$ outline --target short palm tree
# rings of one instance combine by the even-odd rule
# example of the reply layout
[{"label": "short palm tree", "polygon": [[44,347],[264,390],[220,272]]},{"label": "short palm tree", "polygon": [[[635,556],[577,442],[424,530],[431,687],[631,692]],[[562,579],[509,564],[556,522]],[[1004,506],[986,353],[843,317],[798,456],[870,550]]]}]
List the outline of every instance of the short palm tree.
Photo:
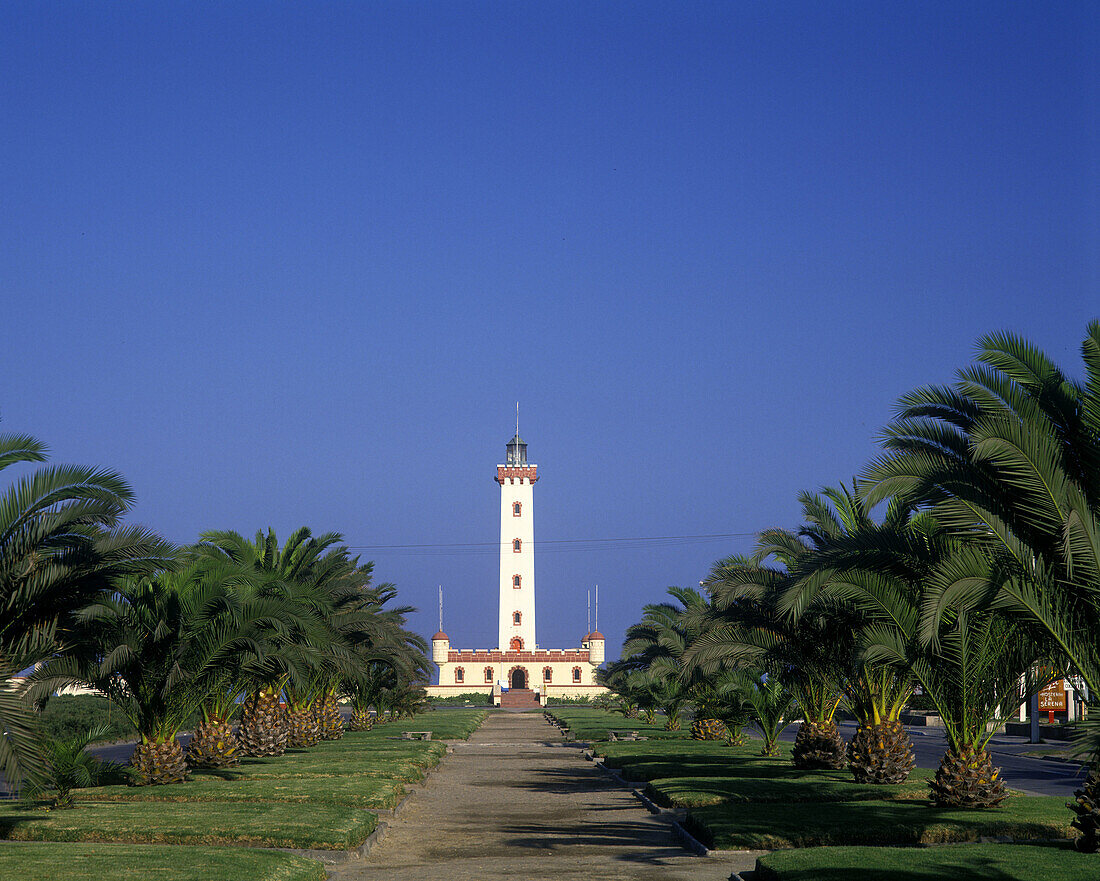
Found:
[{"label": "short palm tree", "polygon": [[73,790],[100,785],[110,775],[121,772],[121,765],[101,759],[87,752],[87,746],[105,737],[108,732],[107,726],[100,726],[68,738],[48,739],[44,745],[47,767],[46,772],[32,781],[24,790],[24,795],[37,799],[48,799],[51,808],[70,808],[74,806]]},{"label": "short palm tree", "polygon": [[[134,497],[130,488],[115,471],[71,466],[48,466],[22,477],[0,493],[0,770],[9,781],[17,781],[44,766],[22,682],[14,678],[17,672],[52,656],[69,641],[77,612],[105,592],[117,577],[138,575],[162,564],[172,554],[169,546],[153,534],[139,528],[119,526]],[[26,435],[0,435],[0,471],[13,465],[44,462],[48,452],[42,443]]]},{"label": "short palm tree", "polygon": [[[949,745],[933,785],[933,798],[944,806],[987,807],[999,803],[1008,793],[985,747],[998,724],[1047,681],[1034,675],[1035,669],[1065,670],[1066,660],[1040,630],[985,604],[974,606],[951,598],[965,596],[971,585],[982,583],[987,591],[1000,575],[984,544],[959,540],[926,514],[913,519],[905,528],[853,534],[823,553],[821,589],[814,602],[833,602],[857,609],[866,619],[858,634],[863,660],[874,667],[891,667],[914,678],[932,700],[943,721]],[[930,637],[926,634],[929,621],[936,622]]]},{"label": "short palm tree", "polygon": [[760,732],[763,739],[760,755],[766,757],[778,756],[778,739],[789,724],[789,711],[794,702],[794,697],[786,688],[777,676],[760,672],[752,675],[752,688],[747,696],[752,707],[752,719]]},{"label": "short palm tree", "polygon": [[[821,494],[803,492],[800,496],[805,522],[798,535],[808,546],[805,552],[789,556],[795,562],[777,603],[779,613],[797,619],[806,611],[836,619],[846,636],[833,646],[846,702],[858,722],[858,729],[848,747],[848,765],[858,783],[901,783],[907,779],[916,761],[911,742],[899,717],[912,691],[914,678],[906,666],[869,663],[861,645],[861,630],[875,621],[861,606],[845,603],[842,588],[851,569],[858,569],[863,560],[859,554],[890,540],[897,531],[909,528],[911,512],[897,505],[891,505],[882,524],[875,523],[857,495],[843,486],[824,488]],[[760,548],[767,553],[770,540],[785,548],[796,540],[787,532],[774,530],[764,533]]]},{"label": "short palm tree", "polygon": [[[960,372],[954,386],[921,388],[900,399],[897,420],[885,430],[886,453],[866,468],[866,498],[872,502],[893,495],[930,506],[945,527],[989,544],[1002,575],[994,582],[955,586],[953,599],[992,603],[1004,612],[1039,626],[1051,637],[1095,696],[1100,690],[1100,558],[1100,321],[1091,321],[1082,344],[1083,379],[1072,379],[1038,348],[1015,334],[994,333],[979,340],[978,364]],[[1100,848],[1100,813],[1077,804],[1077,820],[1095,831],[1083,833],[1084,847]],[[1100,769],[1094,764],[1090,790],[1100,803]],[[930,600],[933,609],[951,606]],[[938,625],[929,619],[926,636]]]},{"label": "short palm tree", "polygon": [[242,708],[242,720],[238,732],[242,753],[251,756],[276,756],[285,752],[290,731],[288,716],[282,702],[283,692],[293,673],[300,681],[310,680],[321,655],[334,636],[327,619],[332,610],[331,597],[321,579],[334,571],[323,559],[342,540],[338,534],[330,533],[315,538],[306,526],[294,532],[281,547],[273,529],[257,533],[252,542],[234,531],[211,531],[202,533],[201,553],[270,575],[263,589],[265,594],[295,605],[301,610],[302,628],[281,638],[283,666],[264,679],[254,682]]},{"label": "short palm tree", "polygon": [[[712,593],[708,624],[683,656],[687,674],[709,677],[724,669],[753,669],[763,667],[775,671],[795,698],[803,718],[792,757],[797,768],[841,768],[846,761],[844,745],[834,720],[843,693],[837,647],[851,638],[851,630],[831,615],[804,615],[795,620],[778,613],[777,604],[792,576],[784,569],[765,566],[753,558],[734,556],[716,563],[704,584]],[[802,547],[801,542],[793,538],[793,547]]]},{"label": "short palm tree", "polygon": [[239,584],[255,577],[251,571],[210,559],[189,558],[148,578],[118,581],[113,594],[102,596],[83,610],[71,653],[53,658],[35,675],[50,686],[67,681],[80,681],[103,692],[129,719],[141,738],[130,760],[135,784],[179,783],[187,778],[188,766],[177,735],[220,683],[219,672],[232,666],[241,652],[254,650],[253,635],[243,628]]},{"label": "short palm tree", "polygon": [[[679,730],[681,710],[694,698],[693,687],[683,675],[682,660],[684,653],[698,635],[709,605],[706,597],[692,588],[670,587],[667,592],[677,603],[668,602],[645,605],[641,621],[628,628],[619,665],[628,671],[638,671],[644,674],[636,679],[644,699],[655,704],[665,714],[667,730]],[[702,717],[693,721],[693,732],[702,733],[706,720]]]}]

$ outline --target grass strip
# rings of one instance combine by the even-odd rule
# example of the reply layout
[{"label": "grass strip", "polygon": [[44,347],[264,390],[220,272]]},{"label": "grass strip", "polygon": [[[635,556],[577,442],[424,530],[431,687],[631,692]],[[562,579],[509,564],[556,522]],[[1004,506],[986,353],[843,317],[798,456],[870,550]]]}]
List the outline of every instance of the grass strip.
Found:
[{"label": "grass strip", "polygon": [[459,709],[447,709],[434,710],[420,714],[411,719],[403,719],[377,723],[372,731],[383,731],[389,736],[401,736],[402,731],[431,731],[433,739],[446,740],[466,740],[482,724],[489,713],[489,708]]},{"label": "grass strip", "polygon": [[77,801],[106,801],[207,802],[214,801],[251,803],[255,802],[310,803],[348,806],[363,809],[393,809],[405,794],[405,788],[399,781],[368,775],[346,775],[334,777],[280,777],[228,780],[207,776],[196,776],[189,782],[164,786],[106,786],[74,791]]},{"label": "grass strip", "polygon": [[1064,797],[1014,796],[1005,801],[1000,808],[985,810],[942,809],[922,802],[872,800],[818,803],[725,803],[691,809],[686,820],[689,830],[708,846],[720,849],[768,849],[816,847],[838,845],[905,845],[971,842],[983,837],[1010,837],[1017,840],[1058,839],[1069,837],[1071,813],[1066,809]]},{"label": "grass strip", "polygon": [[128,844],[5,842],[0,849],[0,873],[3,877],[23,881],[53,881],[63,878],[67,881],[146,881],[150,878],[170,878],[174,881],[209,881],[212,877],[224,881],[324,881],[326,874],[322,862],[297,855],[278,852],[226,847],[215,848]]},{"label": "grass strip", "polygon": [[1078,853],[1069,845],[958,844],[927,848],[833,847],[779,851],[759,858],[754,876],[759,881],[928,881],[932,879],[996,879],[1000,881],[1033,881],[1040,878],[1055,879],[1059,881],[1094,881],[1098,873],[1096,856]]},{"label": "grass strip", "polygon": [[139,843],[341,849],[357,848],[377,826],[377,815],[352,807],[311,803],[306,811],[298,804],[207,802],[199,808],[192,804],[169,802],[83,802],[73,809],[47,811],[41,808],[14,804],[0,804],[0,837],[25,841],[105,841]]},{"label": "grass strip", "polygon": [[609,739],[609,732],[636,732],[640,735],[653,739],[670,739],[677,740],[691,737],[688,731],[665,731],[663,718],[651,724],[640,718],[626,718],[617,712],[585,708],[552,707],[549,711],[553,716],[566,724],[575,739],[585,741],[605,741]]},{"label": "grass strip", "polygon": [[270,758],[244,758],[237,767],[222,769],[193,771],[195,777],[216,777],[226,780],[278,778],[338,777],[348,775],[368,775],[408,782],[422,779],[427,770],[436,766],[447,752],[445,743],[392,740],[380,733],[366,732],[346,735],[341,741],[327,742],[307,750],[289,750],[282,756]]},{"label": "grass strip", "polygon": [[727,803],[785,803],[928,799],[928,780],[935,772],[917,768],[906,783],[892,786],[854,783],[849,772],[841,771],[803,772],[797,779],[729,778],[686,776],[651,780],[646,787],[647,796],[664,807],[698,807]]},{"label": "grass strip", "polygon": [[601,743],[594,745],[594,752],[602,757],[607,766],[618,770],[627,780],[644,781],[674,777],[754,777],[797,780],[804,777],[806,773],[794,768],[789,759],[791,744],[781,745],[779,757],[765,758],[758,755],[760,747],[759,742],[749,741],[740,746],[732,747],[721,742],[684,740],[637,743]]}]

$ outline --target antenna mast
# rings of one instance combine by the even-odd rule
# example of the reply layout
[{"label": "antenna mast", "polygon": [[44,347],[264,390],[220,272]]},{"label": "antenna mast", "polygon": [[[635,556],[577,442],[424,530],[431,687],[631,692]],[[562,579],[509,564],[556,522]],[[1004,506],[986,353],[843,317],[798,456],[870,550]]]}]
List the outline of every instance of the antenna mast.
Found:
[{"label": "antenna mast", "polygon": [[442,586],[440,583],[438,591],[439,623],[439,631],[443,633],[443,601]]},{"label": "antenna mast", "polygon": [[587,633],[592,633],[592,594],[591,590],[587,590]]},{"label": "antenna mast", "polygon": [[594,620],[594,628],[598,633],[598,584],[596,584],[595,587]]}]

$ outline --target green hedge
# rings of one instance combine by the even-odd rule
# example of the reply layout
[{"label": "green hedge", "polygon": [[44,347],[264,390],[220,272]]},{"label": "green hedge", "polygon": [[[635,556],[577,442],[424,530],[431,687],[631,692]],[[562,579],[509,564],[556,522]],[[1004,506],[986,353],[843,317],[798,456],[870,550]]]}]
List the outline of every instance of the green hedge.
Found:
[{"label": "green hedge", "polygon": [[96,695],[70,695],[51,697],[38,716],[40,729],[44,735],[60,739],[69,739],[101,725],[107,726],[109,730],[106,740],[127,740],[137,738],[137,733],[125,716],[104,697]]}]

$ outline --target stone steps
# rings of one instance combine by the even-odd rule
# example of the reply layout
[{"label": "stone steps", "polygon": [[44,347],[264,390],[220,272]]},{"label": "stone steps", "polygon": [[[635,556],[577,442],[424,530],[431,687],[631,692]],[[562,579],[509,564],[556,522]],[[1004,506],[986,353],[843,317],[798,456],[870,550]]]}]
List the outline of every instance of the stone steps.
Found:
[{"label": "stone steps", "polygon": [[510,689],[509,691],[501,693],[501,702],[500,707],[503,709],[535,709],[540,708],[539,700],[532,689]]}]

